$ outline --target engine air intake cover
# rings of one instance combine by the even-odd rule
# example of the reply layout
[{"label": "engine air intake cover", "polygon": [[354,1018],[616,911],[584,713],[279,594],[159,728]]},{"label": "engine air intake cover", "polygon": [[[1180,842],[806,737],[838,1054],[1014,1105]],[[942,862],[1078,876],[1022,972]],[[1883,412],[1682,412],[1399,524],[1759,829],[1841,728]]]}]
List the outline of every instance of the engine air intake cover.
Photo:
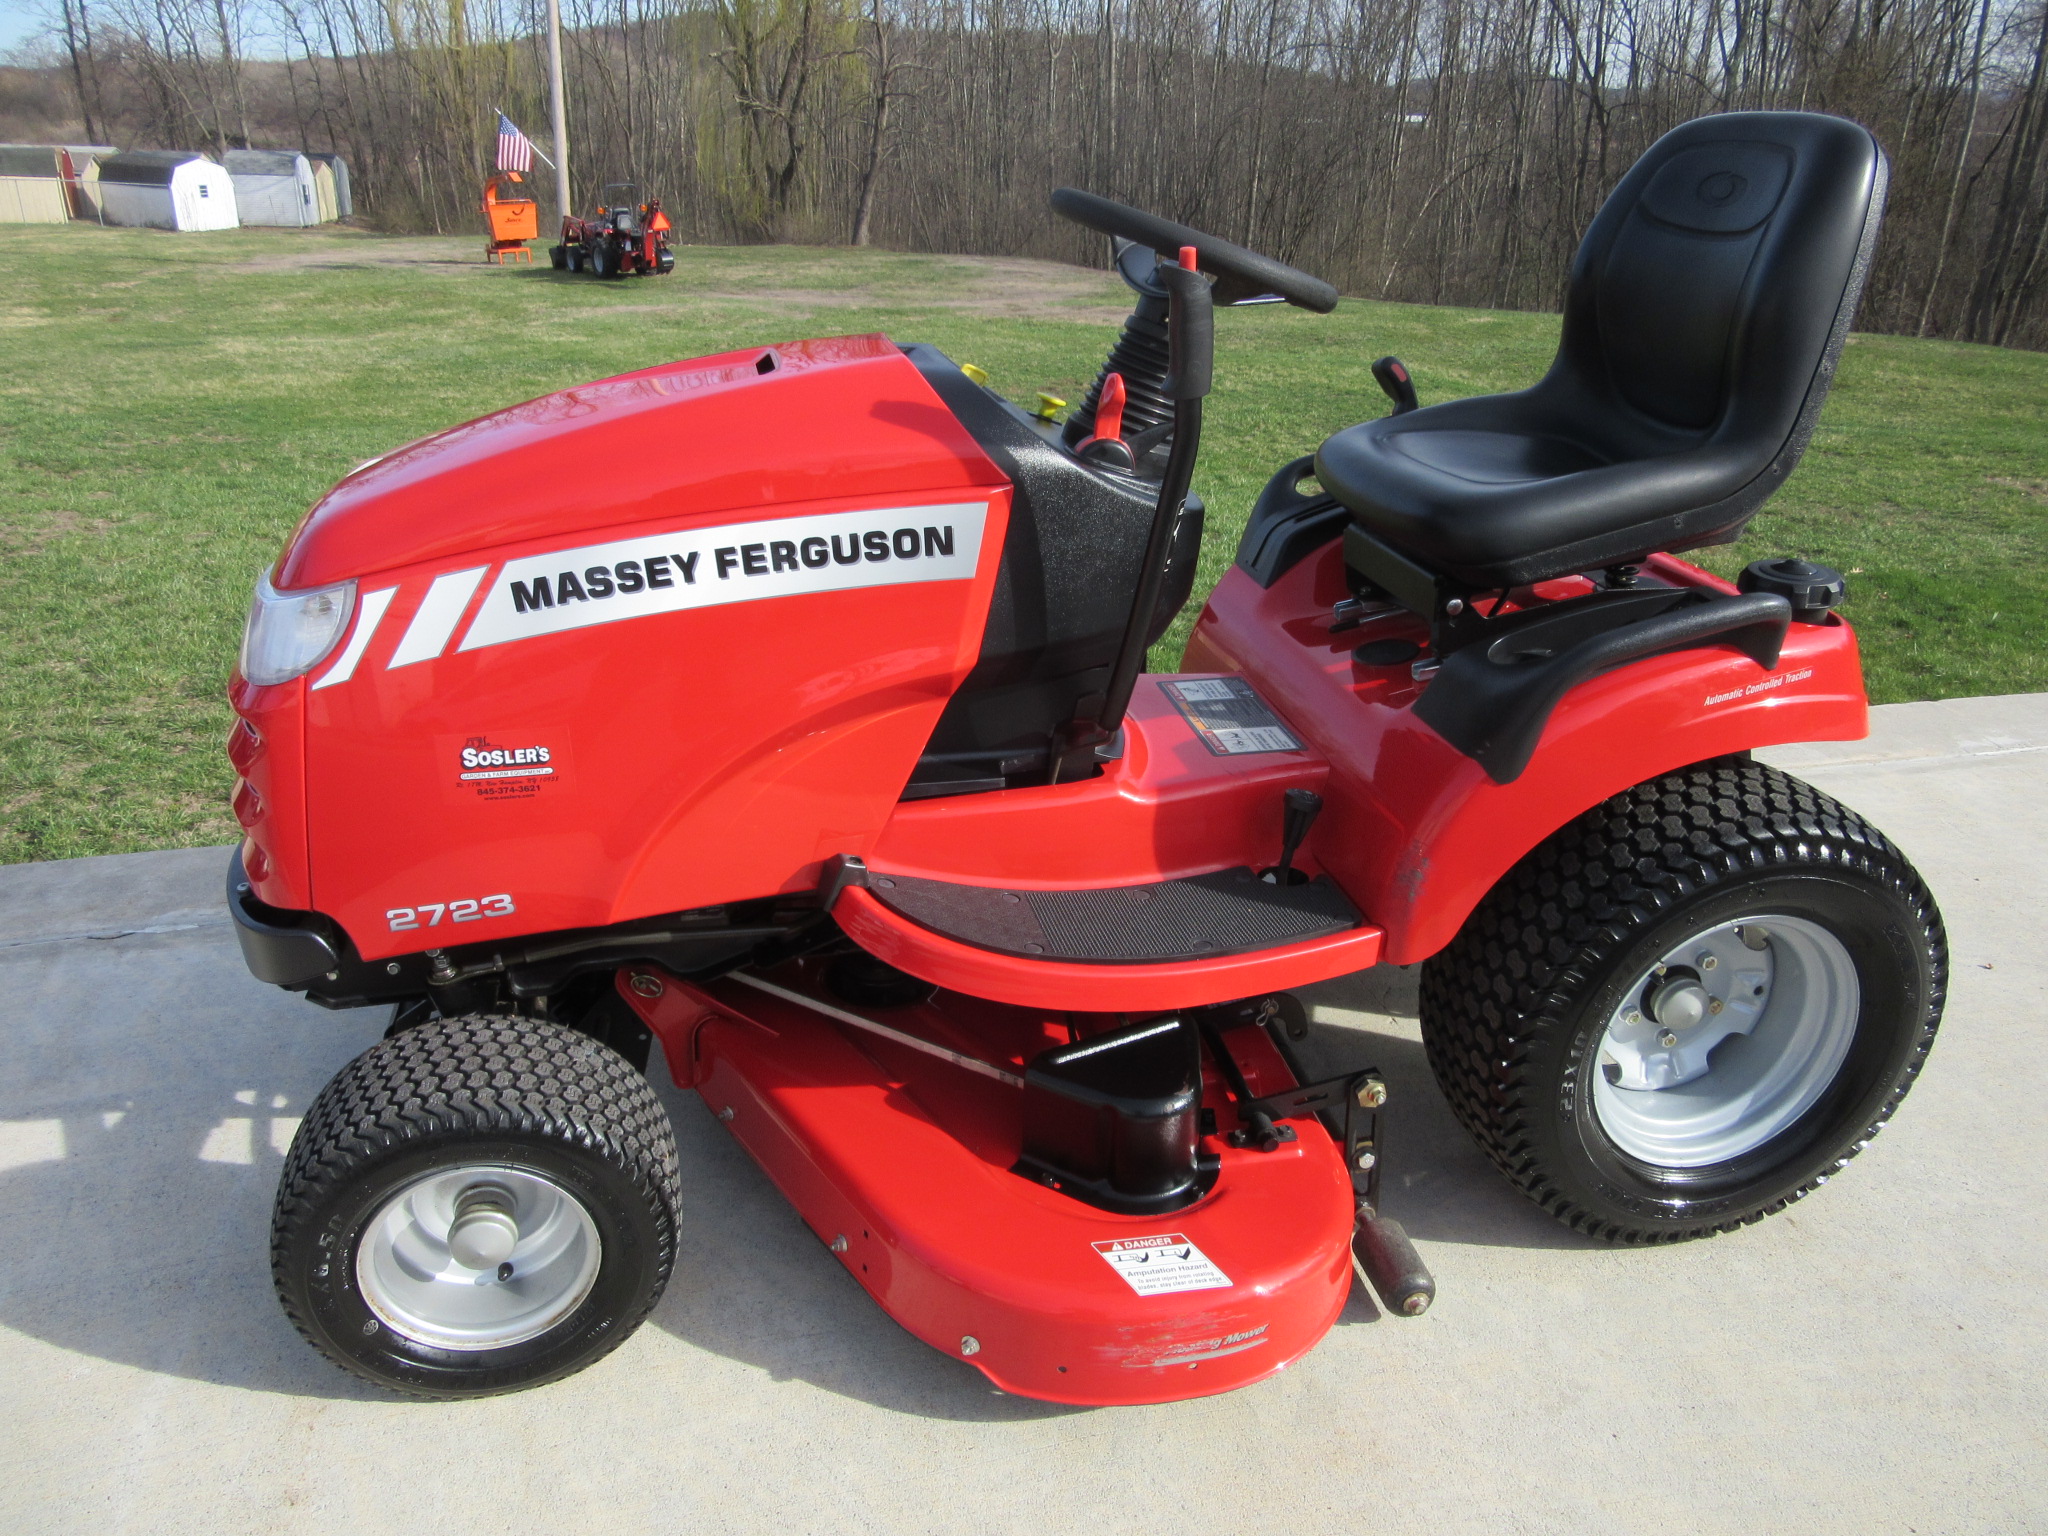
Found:
[{"label": "engine air intake cover", "polygon": [[1106,1209],[1135,1214],[1172,1210],[1200,1198],[1203,1180],[1197,1157],[1201,1087],[1199,1036],[1190,1022],[1167,1018],[1134,1025],[1040,1053],[1026,1069],[1021,1155],[1015,1171]]}]

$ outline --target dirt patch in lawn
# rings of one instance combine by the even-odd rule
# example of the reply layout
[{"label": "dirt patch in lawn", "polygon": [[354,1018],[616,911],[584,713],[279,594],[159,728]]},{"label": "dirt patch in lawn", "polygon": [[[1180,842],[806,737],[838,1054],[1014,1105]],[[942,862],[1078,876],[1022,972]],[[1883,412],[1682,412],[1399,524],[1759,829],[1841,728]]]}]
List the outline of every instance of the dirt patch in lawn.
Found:
[{"label": "dirt patch in lawn", "polygon": [[[662,285],[674,297],[665,303],[606,306],[605,314],[667,309],[694,302],[733,302],[803,310],[914,306],[1005,318],[1039,317],[1117,324],[1129,310],[1122,285],[1108,273],[1056,262],[1014,257],[951,256],[914,258],[915,270],[893,271],[890,253],[875,252],[874,281],[824,289],[788,283],[787,277],[808,275],[789,270],[788,247],[777,247],[760,263],[760,286],[747,282],[745,273],[725,273],[717,286],[695,286],[687,267]],[[535,262],[503,266],[483,261],[480,241],[457,237],[383,237],[327,234],[302,250],[265,252],[222,265],[222,272],[268,272],[387,267],[421,267],[463,277],[552,277],[544,247],[535,246]],[[749,247],[717,248],[744,266]],[[819,249],[819,260],[870,254]],[[604,280],[583,276],[558,280],[597,285]],[[711,248],[682,247],[686,259]]]}]

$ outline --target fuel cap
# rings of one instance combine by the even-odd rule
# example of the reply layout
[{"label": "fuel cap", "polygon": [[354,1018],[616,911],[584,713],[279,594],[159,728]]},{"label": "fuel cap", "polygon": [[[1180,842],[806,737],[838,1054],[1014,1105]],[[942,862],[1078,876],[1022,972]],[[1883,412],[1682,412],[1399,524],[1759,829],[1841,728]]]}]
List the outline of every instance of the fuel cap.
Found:
[{"label": "fuel cap", "polygon": [[1738,581],[1738,589],[1744,593],[1761,592],[1784,596],[1792,606],[1794,619],[1803,623],[1822,623],[1830,611],[1844,600],[1846,589],[1845,577],[1838,570],[1794,557],[1754,561],[1744,569]]}]

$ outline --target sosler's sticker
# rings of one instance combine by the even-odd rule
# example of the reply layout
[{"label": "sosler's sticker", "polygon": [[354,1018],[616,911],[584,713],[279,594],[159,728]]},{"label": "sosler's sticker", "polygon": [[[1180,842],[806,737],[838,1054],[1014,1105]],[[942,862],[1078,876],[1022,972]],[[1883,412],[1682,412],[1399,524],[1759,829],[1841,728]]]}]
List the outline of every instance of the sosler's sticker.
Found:
[{"label": "sosler's sticker", "polygon": [[531,800],[548,793],[567,779],[569,765],[562,738],[556,733],[539,735],[506,731],[443,739],[438,750],[447,769],[447,782],[458,799],[501,803]]}]

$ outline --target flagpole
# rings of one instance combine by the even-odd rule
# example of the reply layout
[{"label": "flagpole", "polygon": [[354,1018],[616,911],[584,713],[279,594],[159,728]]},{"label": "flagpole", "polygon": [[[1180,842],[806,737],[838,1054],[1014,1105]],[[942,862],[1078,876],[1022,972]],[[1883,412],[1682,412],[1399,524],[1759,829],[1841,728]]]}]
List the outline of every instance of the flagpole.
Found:
[{"label": "flagpole", "polygon": [[561,53],[560,0],[548,0],[550,109],[552,132],[557,155],[553,164],[559,213],[562,218],[568,217],[572,210],[568,166],[569,162]]}]

